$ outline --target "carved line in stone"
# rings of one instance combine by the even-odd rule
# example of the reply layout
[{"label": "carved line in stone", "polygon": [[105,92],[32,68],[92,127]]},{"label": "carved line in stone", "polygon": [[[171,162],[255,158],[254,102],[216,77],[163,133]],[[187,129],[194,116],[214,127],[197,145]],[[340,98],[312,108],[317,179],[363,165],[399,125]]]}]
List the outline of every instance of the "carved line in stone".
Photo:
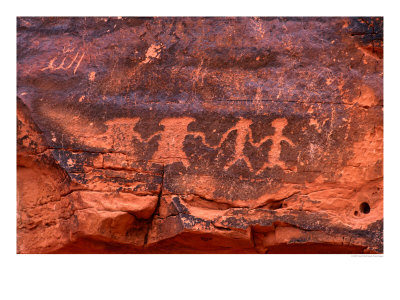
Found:
[{"label": "carved line in stone", "polygon": [[248,168],[253,172],[253,168],[248,158],[244,153],[244,149],[246,141],[247,136],[249,137],[249,141],[253,146],[258,147],[268,140],[272,140],[272,146],[270,152],[272,155],[268,157],[269,162],[264,164],[260,170],[256,173],[260,173],[268,167],[273,167],[275,164],[286,170],[286,165],[279,158],[281,151],[281,146],[280,142],[285,141],[293,147],[294,145],[291,140],[283,136],[282,132],[287,124],[287,120],[283,118],[274,120],[271,125],[277,130],[273,136],[268,136],[264,138],[260,141],[256,143],[254,142],[251,129],[250,128],[252,121],[244,118],[240,118],[236,125],[228,130],[223,136],[218,146],[219,148],[227,138],[230,132],[236,130],[237,134],[234,152],[234,158],[223,168],[226,170],[237,162],[241,159],[245,162]]},{"label": "carved line in stone", "polygon": [[[50,70],[52,71],[61,69],[62,70],[67,70],[71,68],[76,61],[76,65],[74,69],[74,74],[75,74],[85,54],[82,50],[79,60],[77,60],[81,51],[79,49],[73,57],[72,59],[71,57],[71,61],[68,66],[64,66],[66,60],[69,56],[68,54],[66,55],[58,66],[55,65],[55,63],[58,58],[58,56],[55,57],[50,60],[47,66],[41,69],[41,71]],[[65,50],[62,52],[66,53],[70,52],[70,50],[66,51]]]},{"label": "carved line in stone", "polygon": [[[161,162],[165,164],[171,164],[175,162],[182,162],[186,169],[189,165],[188,158],[183,150],[184,141],[187,135],[191,135],[195,137],[201,137],[204,144],[211,148],[216,149],[221,147],[231,132],[236,131],[237,134],[234,146],[234,155],[224,167],[225,171],[240,160],[244,161],[251,172],[255,172],[248,157],[244,153],[245,144],[248,136],[248,141],[254,146],[258,148],[266,141],[271,140],[272,144],[268,161],[257,171],[257,175],[268,167],[272,167],[276,165],[283,169],[287,169],[285,163],[280,160],[281,148],[281,141],[287,142],[290,146],[294,147],[293,142],[287,138],[282,133],[287,124],[286,118],[275,119],[271,124],[275,129],[274,135],[265,137],[257,143],[253,140],[252,132],[250,128],[252,121],[248,119],[242,118],[231,128],[223,134],[222,138],[217,146],[212,146],[207,143],[204,132],[192,132],[187,130],[188,125],[196,120],[190,117],[183,117],[181,118],[165,118],[161,120],[159,124],[165,128],[161,131],[155,133],[146,139],[142,139],[140,134],[134,131],[131,134],[141,142],[149,141],[156,136],[160,136],[158,143],[158,149],[153,155],[151,160]],[[131,128],[133,129],[139,120],[139,118],[135,118]]]},{"label": "carved line in stone", "polygon": [[[224,133],[218,144],[213,146],[206,142],[206,137],[204,132],[198,132],[188,131],[187,126],[197,119],[190,117],[174,117],[162,119],[159,124],[164,129],[157,132],[146,138],[142,138],[141,134],[134,129],[140,120],[139,116],[134,118],[109,120],[105,124],[108,128],[105,134],[98,136],[95,133],[95,138],[89,139],[89,135],[93,137],[94,132],[88,135],[78,137],[79,141],[94,147],[100,139],[102,142],[109,141],[107,147],[114,149],[125,151],[133,148],[132,139],[136,139],[141,143],[150,141],[155,137],[159,136],[157,151],[151,156],[151,161],[162,163],[166,165],[181,161],[185,167],[189,167],[189,159],[183,149],[185,138],[189,135],[202,138],[202,143],[211,148],[220,151],[223,143],[227,140],[230,133],[236,131],[236,136],[234,144],[233,155],[224,167],[224,171],[228,169],[240,160],[244,161],[251,172],[255,171],[249,159],[244,153],[245,145],[247,141],[252,145],[257,148],[270,139],[272,143],[269,151],[268,160],[257,172],[257,175],[269,167],[279,166],[283,169],[288,169],[285,163],[280,160],[281,148],[281,142],[283,141],[294,147],[293,142],[283,135],[283,130],[288,124],[285,118],[275,119],[272,123],[272,127],[276,128],[273,136],[267,136],[255,143],[250,126],[254,123],[251,120],[243,118],[239,119],[234,126]],[[63,128],[67,131],[67,126]],[[112,139],[108,140],[111,135]]]}]

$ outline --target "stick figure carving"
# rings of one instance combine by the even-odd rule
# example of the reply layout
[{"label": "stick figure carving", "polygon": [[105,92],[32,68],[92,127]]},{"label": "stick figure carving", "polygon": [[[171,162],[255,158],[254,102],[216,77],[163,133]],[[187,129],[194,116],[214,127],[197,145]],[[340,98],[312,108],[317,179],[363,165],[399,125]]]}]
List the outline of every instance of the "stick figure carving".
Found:
[{"label": "stick figure carving", "polygon": [[248,158],[244,153],[244,149],[246,141],[247,136],[249,136],[249,141],[253,146],[258,147],[268,140],[272,140],[272,144],[270,152],[271,154],[268,158],[268,163],[265,163],[259,171],[257,171],[257,174],[261,172],[267,168],[276,165],[280,166],[282,168],[286,168],[284,162],[280,161],[281,145],[281,141],[287,142],[290,146],[294,146],[291,140],[283,136],[282,132],[284,127],[287,125],[287,120],[283,118],[277,119],[272,122],[272,127],[276,128],[273,136],[268,136],[256,143],[254,142],[251,129],[250,128],[252,121],[244,118],[240,118],[236,125],[227,131],[223,136],[218,146],[219,148],[228,136],[230,132],[236,130],[237,134],[234,151],[234,156],[223,169],[227,170],[238,161],[242,159],[250,170],[252,172],[254,171],[251,163]]},{"label": "stick figure carving", "polygon": [[202,138],[204,144],[214,149],[219,148],[227,138],[229,134],[233,131],[237,132],[234,148],[233,158],[224,166],[224,170],[228,169],[238,161],[243,160],[252,173],[254,170],[249,159],[244,153],[245,144],[248,136],[248,140],[254,147],[259,147],[266,141],[271,140],[272,144],[268,160],[257,172],[256,174],[260,173],[268,167],[272,167],[276,165],[283,169],[287,168],[284,162],[280,160],[281,146],[282,141],[286,142],[293,147],[294,145],[291,140],[283,136],[283,130],[287,124],[287,120],[283,118],[277,119],[272,122],[275,132],[273,136],[267,136],[258,142],[254,142],[250,126],[253,122],[247,119],[241,118],[234,126],[224,133],[218,145],[213,147],[207,143],[204,132],[189,132],[187,129],[188,125],[196,119],[189,117],[182,117],[180,118],[165,118],[161,120],[159,124],[164,127],[162,131],[157,132],[144,140],[134,129],[140,118],[132,118],[124,122],[120,119],[116,121],[107,122],[109,129],[113,134],[113,147],[125,151],[132,150],[132,139],[135,138],[142,142],[151,140],[154,136],[160,136],[158,143],[158,148],[152,157],[152,161],[159,162],[165,164],[171,164],[177,162],[182,162],[185,167],[189,167],[189,160],[183,149],[184,141],[187,135],[191,135]]},{"label": "stick figure carving", "polygon": [[261,173],[263,171],[268,167],[272,167],[277,165],[283,169],[287,169],[286,164],[280,160],[281,148],[281,141],[287,142],[290,146],[294,147],[293,142],[289,139],[283,136],[283,130],[288,124],[286,118],[275,119],[272,123],[272,127],[276,128],[275,129],[275,133],[272,137],[268,136],[263,139],[260,142],[256,143],[260,145],[269,139],[273,142],[269,154],[268,158],[268,162],[263,165],[258,171],[257,174]]},{"label": "stick figure carving", "polygon": [[253,172],[252,166],[247,156],[245,156],[243,152],[244,150],[247,135],[249,135],[249,141],[253,144],[252,132],[250,128],[252,121],[244,118],[240,118],[236,125],[223,134],[222,138],[218,146],[219,148],[225,140],[226,140],[228,136],[232,131],[236,130],[237,134],[234,151],[234,158],[228,162],[228,164],[223,168],[226,170],[231,166],[241,159],[245,162],[249,169]]}]

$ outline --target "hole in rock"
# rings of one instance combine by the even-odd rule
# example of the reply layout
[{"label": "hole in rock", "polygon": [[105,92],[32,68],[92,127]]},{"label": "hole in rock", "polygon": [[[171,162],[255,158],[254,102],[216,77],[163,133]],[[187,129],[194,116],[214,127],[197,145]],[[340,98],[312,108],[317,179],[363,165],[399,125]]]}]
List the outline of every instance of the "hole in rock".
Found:
[{"label": "hole in rock", "polygon": [[357,216],[358,216],[358,211],[354,211],[354,215]]},{"label": "hole in rock", "polygon": [[272,202],[266,205],[265,208],[269,209],[270,210],[274,210],[281,209],[283,205],[282,201],[278,201],[280,202]]},{"label": "hole in rock", "polygon": [[360,204],[360,211],[365,214],[368,214],[370,211],[370,207],[368,203],[366,202],[364,202]]}]

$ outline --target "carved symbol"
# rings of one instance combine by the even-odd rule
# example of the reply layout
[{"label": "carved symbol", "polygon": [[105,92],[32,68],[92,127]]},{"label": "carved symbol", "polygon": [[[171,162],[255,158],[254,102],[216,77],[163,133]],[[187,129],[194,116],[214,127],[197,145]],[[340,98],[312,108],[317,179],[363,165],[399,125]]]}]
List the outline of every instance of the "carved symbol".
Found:
[{"label": "carved symbol", "polygon": [[283,130],[287,124],[287,120],[283,118],[279,119],[275,119],[272,123],[272,125],[275,129],[275,134],[271,137],[267,137],[261,140],[258,144],[262,144],[264,142],[269,139],[273,142],[269,153],[271,153],[268,158],[268,163],[264,163],[263,167],[256,173],[259,174],[268,167],[272,167],[275,165],[277,165],[283,169],[287,169],[287,168],[284,162],[280,160],[281,148],[281,142],[283,141],[287,142],[290,146],[294,147],[293,142],[287,138],[283,136]]},{"label": "carved symbol", "polygon": [[119,151],[130,152],[132,151],[132,140],[135,138],[142,142],[143,142],[141,135],[134,130],[136,125],[140,120],[141,119],[138,117],[127,119],[117,119],[108,121],[105,123],[108,127],[107,134],[112,136],[112,148]]},{"label": "carved symbol", "polygon": [[[65,66],[65,62],[69,56],[69,54],[66,55],[58,66],[55,66],[55,63],[58,58],[58,56],[55,57],[51,59],[47,66],[47,67],[41,69],[41,71],[44,71],[48,69],[52,71],[61,69],[62,70],[67,70],[71,68],[73,64],[77,61],[76,65],[74,69],[74,74],[75,74],[85,54],[82,50],[82,52],[80,57],[78,61],[77,60],[81,51],[79,49],[78,52],[72,57],[70,57],[71,61],[69,64]],[[71,50],[67,50],[66,52],[65,50],[62,52],[66,53],[71,52]]]},{"label": "carved symbol", "polygon": [[[272,141],[268,163],[266,163],[258,170],[256,174],[260,173],[268,167],[272,167],[276,165],[283,169],[287,168],[284,162],[280,160],[281,148],[281,141],[287,142],[292,148],[294,145],[291,140],[283,136],[283,130],[287,124],[287,120],[283,118],[274,120],[271,125],[275,128],[275,132],[273,136],[267,136],[258,142],[254,142],[250,126],[253,122],[247,119],[241,118],[234,126],[224,133],[218,145],[213,147],[206,142],[205,134],[202,132],[189,132],[186,127],[196,119],[189,117],[183,117],[181,118],[165,118],[161,120],[159,124],[165,128],[160,132],[157,132],[146,139],[142,139],[141,135],[133,130],[140,119],[138,118],[130,119],[128,124],[123,125],[119,122],[112,125],[116,126],[115,131],[116,134],[114,143],[125,149],[131,148],[131,141],[133,137],[137,138],[140,142],[148,141],[156,136],[160,136],[158,143],[158,149],[153,155],[152,160],[166,164],[171,164],[177,162],[182,162],[185,167],[189,167],[189,161],[187,156],[183,150],[184,141],[187,135],[191,135],[202,138],[204,144],[214,149],[220,148],[231,132],[236,130],[237,134],[235,142],[233,158],[224,166],[224,170],[228,169],[238,161],[243,160],[252,173],[254,170],[248,157],[244,154],[245,144],[247,140],[255,147],[259,147],[268,140]],[[125,133],[130,132],[129,137]],[[130,128],[123,128],[126,126]]]},{"label": "carved symbol", "polygon": [[183,150],[183,144],[186,136],[188,135],[201,136],[205,142],[205,137],[204,133],[200,132],[187,132],[187,126],[196,119],[189,117],[185,117],[183,118],[167,118],[163,119],[160,123],[164,128],[163,132],[156,133],[152,136],[160,135],[161,138],[158,144],[158,148],[157,152],[153,156],[153,160],[162,162],[166,164],[170,164],[176,162],[182,162],[186,168],[189,166],[188,159],[186,155]]},{"label": "carved symbol", "polygon": [[252,132],[250,128],[252,121],[246,119],[240,118],[236,125],[227,131],[223,136],[218,146],[219,148],[227,138],[230,132],[236,130],[237,134],[234,151],[234,158],[223,168],[226,170],[231,166],[241,159],[245,162],[249,169],[253,172],[252,166],[247,156],[245,156],[243,152],[245,147],[246,137],[249,136],[250,142],[253,144]]},{"label": "carved symbol", "polygon": [[[140,116],[134,118],[123,118],[110,120],[104,123],[108,128],[104,134],[97,134],[96,129],[87,130],[89,129],[77,126],[75,127],[72,136],[77,134],[77,127],[82,129],[76,137],[79,142],[92,147],[96,147],[100,141],[108,147],[117,151],[133,154],[133,140],[136,139],[142,143],[148,142],[156,136],[159,136],[157,151],[152,156],[152,161],[167,164],[171,164],[177,162],[181,162],[186,168],[189,167],[189,159],[183,150],[185,138],[189,135],[201,138],[203,143],[209,147],[221,151],[222,144],[227,140],[228,136],[232,131],[236,131],[236,135],[234,146],[233,156],[224,167],[224,171],[228,169],[238,161],[243,160],[252,173],[254,170],[249,158],[244,154],[245,145],[247,141],[258,148],[268,140],[272,141],[268,162],[263,164],[256,174],[258,174],[269,167],[278,166],[283,169],[287,169],[285,163],[280,158],[282,147],[281,143],[285,142],[294,147],[293,142],[283,135],[283,129],[288,125],[287,120],[283,118],[273,120],[272,125],[275,129],[273,136],[266,136],[258,142],[254,142],[251,129],[252,121],[241,117],[234,126],[224,133],[218,145],[209,145],[203,132],[197,132],[188,131],[188,125],[197,120],[191,117],[185,117],[165,118],[160,121],[159,125],[163,126],[163,130],[155,133],[147,138],[142,138],[141,134],[135,131],[135,127],[140,120]],[[58,119],[58,113],[54,111],[53,117]],[[79,124],[86,121],[81,119]],[[68,126],[64,129],[68,131]]]},{"label": "carved symbol", "polygon": [[276,165],[280,166],[282,168],[286,168],[285,164],[279,159],[281,151],[281,146],[280,142],[284,141],[290,144],[288,145],[294,146],[294,144],[287,138],[283,136],[282,132],[284,128],[287,124],[287,120],[283,118],[281,119],[277,119],[272,122],[272,125],[275,129],[275,134],[272,136],[268,136],[264,138],[260,141],[256,143],[253,140],[252,132],[250,128],[252,121],[244,118],[240,118],[236,125],[227,131],[223,136],[218,146],[219,148],[226,139],[230,132],[236,130],[237,134],[234,151],[234,158],[223,168],[226,170],[233,165],[238,161],[242,159],[250,170],[252,172],[254,171],[250,161],[246,155],[244,155],[244,149],[246,141],[247,135],[249,138],[249,142],[254,146],[258,147],[268,140],[272,140],[272,144],[270,152],[272,154],[268,157],[269,162],[264,164],[260,170],[256,172],[258,174],[267,168]]}]

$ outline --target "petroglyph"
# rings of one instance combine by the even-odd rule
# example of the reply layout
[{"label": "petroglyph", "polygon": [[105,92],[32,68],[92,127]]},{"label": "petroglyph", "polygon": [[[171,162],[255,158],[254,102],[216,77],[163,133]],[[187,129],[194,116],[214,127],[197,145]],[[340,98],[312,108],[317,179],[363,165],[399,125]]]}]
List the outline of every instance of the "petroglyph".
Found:
[{"label": "petroglyph", "polygon": [[187,135],[192,135],[196,137],[200,136],[205,144],[205,137],[204,133],[200,132],[187,132],[187,126],[196,119],[189,117],[185,117],[181,118],[166,118],[161,120],[159,124],[163,126],[164,130],[158,133],[153,136],[160,135],[161,138],[158,144],[158,150],[153,156],[152,160],[166,164],[171,164],[175,162],[182,162],[186,169],[189,165],[188,158],[182,149],[184,141]]},{"label": "petroglyph", "polygon": [[113,135],[113,148],[126,152],[132,152],[133,146],[132,140],[135,138],[141,142],[150,141],[153,137],[160,136],[158,143],[158,150],[152,155],[152,161],[162,163],[166,165],[181,161],[186,168],[189,167],[189,160],[183,149],[185,138],[189,135],[202,138],[202,142],[209,147],[215,149],[219,148],[226,140],[231,132],[236,131],[237,136],[235,140],[233,157],[229,161],[224,167],[224,171],[228,169],[238,161],[243,160],[252,173],[254,171],[253,167],[248,157],[244,154],[245,144],[247,141],[257,148],[270,139],[272,143],[268,160],[257,173],[257,174],[269,167],[278,166],[283,169],[287,169],[285,163],[280,160],[281,148],[281,142],[285,142],[293,147],[294,145],[291,140],[283,136],[282,132],[287,124],[287,119],[277,119],[272,122],[275,132],[273,136],[267,136],[258,142],[254,142],[250,126],[253,122],[249,119],[241,118],[234,126],[224,133],[218,145],[213,147],[207,143],[204,132],[191,132],[187,130],[188,125],[197,120],[191,117],[183,117],[179,118],[164,118],[159,123],[163,128],[163,130],[155,133],[146,139],[143,139],[134,129],[140,119],[136,118],[123,120],[120,119],[106,122],[108,126],[107,134]]},{"label": "petroglyph", "polygon": [[[75,74],[85,54],[83,51],[78,50],[75,55],[71,55],[67,54],[62,60],[59,64],[60,65],[56,66],[56,61],[57,61],[59,57],[57,56],[51,59],[47,66],[41,69],[41,71],[49,70],[53,71],[58,70],[69,70],[73,65],[76,61],[76,65],[74,69],[74,74]],[[71,49],[65,50],[64,48],[63,52],[64,54],[72,51]],[[68,65],[65,65],[67,60],[68,59],[72,59],[71,60]],[[80,52],[81,54],[79,60],[77,60],[79,56]]]},{"label": "petroglyph", "polygon": [[[135,152],[133,141],[135,138],[141,142],[145,141],[144,140],[139,133],[134,130],[135,127],[141,118],[138,117],[134,118],[121,118],[108,121],[105,123],[108,127],[107,131],[104,136],[111,136],[112,140],[112,147],[114,150],[121,151],[126,153],[130,153]],[[149,140],[153,137],[151,137],[146,140]]]},{"label": "petroglyph", "polygon": [[[235,131],[236,135],[233,145],[234,146],[232,156],[225,165],[223,169],[227,170],[241,160],[244,162],[251,172],[255,172],[248,156],[245,155],[245,144],[248,142],[255,147],[258,148],[264,143],[270,140],[272,144],[268,154],[268,161],[255,174],[259,174],[267,168],[278,166],[285,170],[288,169],[284,161],[280,160],[282,148],[282,142],[285,142],[292,147],[294,147],[293,142],[283,135],[283,130],[287,124],[287,120],[283,118],[275,119],[271,124],[275,129],[273,136],[267,136],[255,143],[250,126],[254,123],[251,119],[240,118],[234,126],[224,133],[220,141],[217,145],[210,145],[206,140],[205,133],[197,131],[193,132],[187,129],[189,124],[197,120],[191,117],[180,117],[164,118],[158,124],[163,127],[161,131],[157,131],[147,138],[142,138],[141,134],[134,129],[140,120],[140,117],[128,118],[118,118],[104,122],[108,129],[102,132],[95,126],[82,116],[75,116],[68,126],[60,123],[66,133],[70,133],[75,141],[90,147],[95,147],[100,141],[112,150],[132,155],[141,155],[135,147],[135,139],[141,143],[148,143],[155,137],[160,137],[155,141],[157,144],[157,149],[152,156],[151,161],[165,165],[180,162],[187,168],[190,166],[189,159],[183,149],[185,140],[187,136],[200,137],[203,144],[215,150],[222,151],[221,145],[228,139],[229,134]],[[48,110],[48,115],[50,115],[55,122],[63,116],[58,111]],[[82,95],[79,101],[83,101],[86,97]]]},{"label": "petroglyph", "polygon": [[244,118],[240,118],[236,125],[227,131],[223,136],[218,146],[220,147],[225,140],[226,140],[228,136],[232,131],[236,130],[237,134],[234,151],[234,158],[223,168],[226,170],[233,165],[238,161],[242,159],[253,173],[253,169],[251,163],[248,158],[248,157],[244,155],[244,149],[246,141],[246,137],[249,136],[249,140],[251,144],[253,139],[252,136],[252,132],[250,128],[252,121]]},{"label": "petroglyph", "polygon": [[275,119],[272,123],[272,127],[276,128],[275,129],[275,134],[271,137],[266,137],[256,144],[260,145],[269,139],[273,142],[269,153],[272,153],[268,157],[268,162],[263,165],[261,169],[256,173],[258,174],[264,170],[268,167],[272,167],[276,165],[283,169],[287,169],[286,164],[280,160],[281,150],[281,142],[283,141],[287,143],[294,148],[293,142],[289,139],[283,136],[283,130],[286,126],[288,124],[286,118]]},{"label": "petroglyph", "polygon": [[74,74],[75,74],[83,58],[85,54],[86,53],[82,53],[82,55],[79,60],[74,70]]},{"label": "petroglyph", "polygon": [[275,128],[275,132],[273,136],[268,136],[256,143],[254,142],[250,126],[253,122],[251,120],[240,118],[236,125],[227,131],[223,136],[218,146],[219,148],[227,138],[230,133],[235,130],[237,134],[234,151],[234,156],[224,168],[226,170],[240,160],[244,161],[252,173],[254,171],[250,161],[244,153],[244,148],[248,136],[248,140],[253,146],[258,147],[268,140],[272,140],[272,145],[269,153],[273,153],[268,158],[268,163],[264,163],[261,169],[257,171],[257,175],[268,167],[272,167],[276,165],[286,170],[287,168],[284,162],[280,160],[281,148],[281,142],[283,141],[287,142],[290,146],[294,146],[291,140],[283,136],[282,131],[287,124],[287,120],[283,118],[274,120],[271,125]]}]

